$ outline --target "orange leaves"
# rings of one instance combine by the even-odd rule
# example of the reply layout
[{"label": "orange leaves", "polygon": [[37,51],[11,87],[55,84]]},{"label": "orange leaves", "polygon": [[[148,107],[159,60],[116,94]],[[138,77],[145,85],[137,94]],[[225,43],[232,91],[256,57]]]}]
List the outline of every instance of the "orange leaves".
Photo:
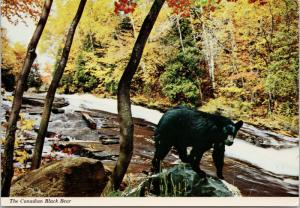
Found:
[{"label": "orange leaves", "polygon": [[[190,12],[191,0],[167,0],[168,6],[172,8],[173,9],[173,13],[179,15],[183,17],[188,17],[190,16]],[[114,2],[115,10],[114,8],[114,13],[118,15],[123,13],[124,14],[133,13],[137,5],[138,4],[134,1],[136,0],[118,0]]]},{"label": "orange leaves", "polygon": [[28,17],[31,18],[36,19],[40,14],[40,10],[42,5],[42,1],[40,0],[3,0],[1,5],[2,11],[2,15],[8,19],[11,23],[17,24],[19,20],[20,19],[24,21],[24,19]]},{"label": "orange leaves", "polygon": [[191,0],[167,0],[168,6],[172,8],[173,9],[173,13],[174,13],[183,17],[189,17],[190,15]]},{"label": "orange leaves", "polygon": [[245,80],[252,81],[257,79],[258,77],[257,73],[253,72],[239,72],[238,74],[234,74],[227,78],[230,80],[237,80],[241,78],[244,78]]},{"label": "orange leaves", "polygon": [[268,0],[248,0],[248,3],[254,3],[259,2],[259,5],[264,5],[268,3]]},{"label": "orange leaves", "polygon": [[264,91],[265,87],[263,82],[260,82],[256,84],[252,89],[253,92]]},{"label": "orange leaves", "polygon": [[[259,5],[264,5],[268,3],[268,0],[248,0],[248,3],[254,3],[259,2]],[[236,2],[239,0],[227,0],[227,2]],[[216,2],[218,3],[221,1],[219,0]]]},{"label": "orange leaves", "polygon": [[68,154],[69,155],[77,154],[81,150],[80,146],[79,146],[75,144],[64,145],[60,144],[60,145],[54,143],[52,146],[53,151],[56,151]]},{"label": "orange leaves", "polygon": [[[192,0],[167,0],[168,6],[172,9],[174,14],[179,15],[183,17],[189,17],[190,15],[190,11],[191,5],[196,2]],[[115,7],[114,11],[116,15],[117,14],[124,13],[124,14],[133,13],[137,5],[137,3],[133,0],[118,0],[114,2]],[[205,10],[210,9],[208,10],[213,12],[217,9],[217,4],[220,4],[222,0],[218,0],[214,1],[209,0],[204,4],[206,5],[202,5]],[[249,3],[254,3],[259,2],[259,5],[263,5],[267,3],[269,1],[267,0],[248,0]],[[225,0],[228,2],[236,2],[239,0]]]},{"label": "orange leaves", "polygon": [[137,3],[133,0],[117,0],[119,1],[115,1],[114,4],[115,6],[114,13],[118,15],[118,14],[123,13],[127,14],[132,13],[133,13],[137,5]]},{"label": "orange leaves", "polygon": [[[208,0],[206,4],[203,8],[205,9],[203,10],[214,12],[216,10],[217,6],[218,3],[219,5],[222,1],[223,0],[219,0],[211,1],[213,0]],[[248,0],[248,3],[251,4],[258,2],[258,3],[260,6],[264,5],[268,3],[268,0]],[[226,2],[230,2],[235,3],[239,1],[240,0],[226,0]]]}]

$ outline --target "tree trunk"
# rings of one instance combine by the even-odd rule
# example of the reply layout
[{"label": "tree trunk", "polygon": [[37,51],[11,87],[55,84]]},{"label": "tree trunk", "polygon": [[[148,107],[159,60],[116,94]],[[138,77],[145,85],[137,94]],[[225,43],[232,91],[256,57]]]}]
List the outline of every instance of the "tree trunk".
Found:
[{"label": "tree trunk", "polygon": [[210,74],[212,85],[213,92],[215,92],[215,69],[214,54],[213,48],[212,37],[208,40],[209,44],[209,62],[210,70]]},{"label": "tree trunk", "polygon": [[121,183],[129,165],[133,152],[133,135],[134,129],[131,110],[130,95],[130,87],[132,79],[137,69],[142,56],[143,51],[148,38],[151,31],[165,0],[155,0],[150,10],[143,23],[135,44],[128,64],[120,80],[118,87],[118,111],[120,123],[120,151],[118,160],[111,177],[102,195],[104,195],[114,190],[118,190]]},{"label": "tree trunk", "polygon": [[273,103],[272,94],[270,91],[268,94],[268,114],[272,114],[273,110]]},{"label": "tree trunk", "polygon": [[180,42],[182,49],[183,53],[184,51],[184,47],[182,34],[180,26],[180,15],[176,15],[176,23],[178,30],[179,34]]},{"label": "tree trunk", "polygon": [[134,39],[136,36],[136,31],[133,17],[132,15],[129,15],[131,26],[132,24],[132,35]]},{"label": "tree trunk", "polygon": [[202,31],[203,29],[202,35],[206,51],[205,50],[205,54],[207,62],[209,75],[212,89],[214,95],[215,89],[215,69],[214,56],[212,40],[212,35],[209,35],[205,26],[204,21],[202,24]]},{"label": "tree trunk", "polygon": [[10,115],[6,132],[6,138],[4,146],[4,153],[1,185],[1,197],[8,197],[10,192],[11,180],[13,176],[14,172],[13,167],[13,157],[15,138],[15,134],[17,127],[17,123],[19,116],[20,111],[22,102],[22,97],[27,83],[27,79],[31,69],[33,63],[36,57],[36,53],[35,51],[47,21],[50,11],[53,0],[46,0],[43,8],[41,16],[34,33],[28,46],[27,51],[26,57],[24,63],[16,85],[13,102],[11,115]]},{"label": "tree trunk", "polygon": [[48,123],[50,118],[51,110],[56,91],[68,60],[69,54],[73,40],[76,29],[81,17],[87,0],[81,0],[78,9],[74,18],[71,24],[67,35],[67,39],[62,53],[61,59],[58,65],[50,85],[46,97],[44,107],[37,138],[33,157],[31,169],[37,169],[40,165],[42,152],[46,133],[47,133]]}]

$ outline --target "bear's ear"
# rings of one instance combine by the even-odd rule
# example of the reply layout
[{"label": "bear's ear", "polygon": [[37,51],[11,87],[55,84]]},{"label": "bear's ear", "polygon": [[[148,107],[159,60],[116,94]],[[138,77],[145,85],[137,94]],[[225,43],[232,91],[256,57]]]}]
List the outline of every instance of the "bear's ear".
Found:
[{"label": "bear's ear", "polygon": [[239,122],[235,123],[236,131],[237,131],[242,127],[243,123],[243,121],[237,121]]}]

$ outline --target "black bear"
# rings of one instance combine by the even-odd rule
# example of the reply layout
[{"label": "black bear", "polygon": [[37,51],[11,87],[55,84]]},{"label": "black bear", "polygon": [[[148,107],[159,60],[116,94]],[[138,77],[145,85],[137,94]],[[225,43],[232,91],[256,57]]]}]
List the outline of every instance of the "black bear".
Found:
[{"label": "black bear", "polygon": [[[189,108],[180,106],[168,110],[161,118],[155,131],[155,145],[156,151],[152,163],[154,172],[159,172],[160,168],[160,162],[168,153],[172,146],[175,147],[181,160],[186,163],[190,163],[194,171],[198,173],[201,178],[206,176],[205,172],[200,169],[199,164],[203,155],[203,153],[213,147],[213,160],[216,167],[218,177],[222,179],[224,178],[222,172],[224,161],[224,157],[225,145],[232,145],[237,132],[242,126],[244,122],[241,121],[234,123],[229,119],[220,115],[209,114],[209,113],[199,111]],[[187,155],[187,147],[193,147],[189,155]]]}]

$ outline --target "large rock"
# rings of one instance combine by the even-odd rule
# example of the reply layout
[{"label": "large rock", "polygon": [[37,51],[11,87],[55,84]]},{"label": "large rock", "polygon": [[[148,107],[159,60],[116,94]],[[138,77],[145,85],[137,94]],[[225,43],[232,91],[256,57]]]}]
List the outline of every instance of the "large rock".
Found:
[{"label": "large rock", "polygon": [[[22,104],[25,105],[27,104],[33,106],[38,106],[43,107],[44,105],[45,95],[37,94],[24,93],[23,99],[22,100]],[[65,98],[55,97],[53,103],[53,107],[56,108],[61,108],[69,105],[69,102],[64,99]]]},{"label": "large rock", "polygon": [[164,170],[160,173],[152,176],[147,180],[141,183],[137,188],[127,192],[126,196],[177,196],[175,197],[182,196],[198,196],[224,197],[241,196],[241,194],[237,187],[230,184],[223,180],[211,176],[207,176],[207,180],[200,178],[196,172],[192,170],[191,166],[187,164],[180,164],[168,170]]},{"label": "large rock", "polygon": [[68,158],[48,164],[36,170],[34,170],[19,177],[13,182],[11,190],[11,196],[42,197],[67,197],[100,196],[101,193],[107,182],[107,177],[103,166],[100,161],[93,159],[81,157],[82,158]]}]

